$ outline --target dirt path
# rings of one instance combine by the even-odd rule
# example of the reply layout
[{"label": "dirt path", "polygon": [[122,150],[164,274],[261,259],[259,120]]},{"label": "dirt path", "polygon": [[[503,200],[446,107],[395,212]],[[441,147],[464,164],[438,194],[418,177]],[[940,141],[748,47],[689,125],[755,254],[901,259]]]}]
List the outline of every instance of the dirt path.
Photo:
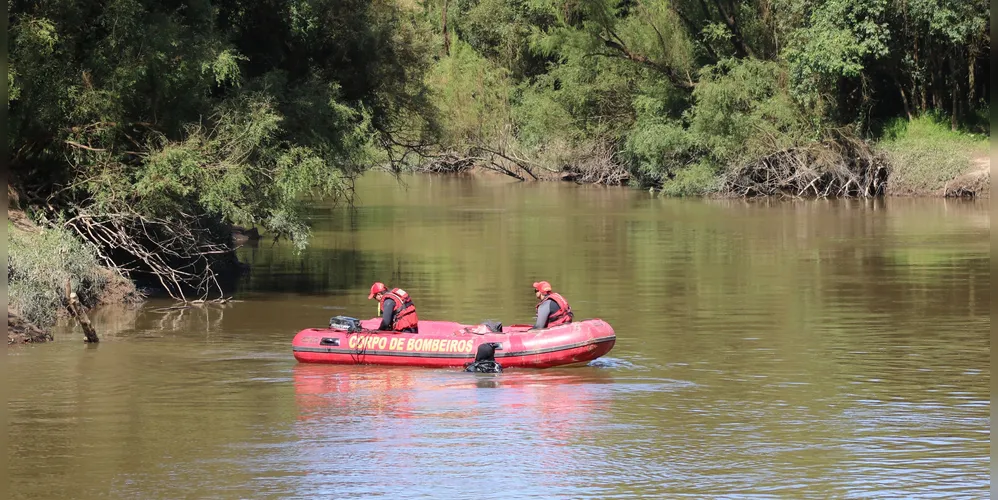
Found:
[{"label": "dirt path", "polygon": [[948,197],[989,197],[990,193],[990,184],[991,164],[989,156],[974,157],[973,161],[975,168],[971,171],[958,177],[947,183],[944,189],[944,195]]},{"label": "dirt path", "polygon": [[977,157],[973,160],[976,167],[975,172],[979,172],[986,173],[990,174],[991,167],[990,156],[983,156],[981,157]]}]

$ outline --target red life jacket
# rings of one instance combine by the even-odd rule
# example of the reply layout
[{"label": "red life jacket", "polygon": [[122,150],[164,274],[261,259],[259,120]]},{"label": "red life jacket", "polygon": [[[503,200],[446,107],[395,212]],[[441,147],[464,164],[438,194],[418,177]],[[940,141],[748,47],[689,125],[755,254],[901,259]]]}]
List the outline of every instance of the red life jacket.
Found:
[{"label": "red life jacket", "polygon": [[549,299],[554,300],[560,309],[549,315],[546,328],[549,328],[572,322],[574,316],[566,300],[558,293],[551,292],[545,297],[535,306],[535,310],[539,309],[539,307],[545,300]]},{"label": "red life jacket", "polygon": [[394,301],[392,331],[401,331],[407,328],[417,328],[418,320],[415,307],[407,292],[398,288],[394,288],[385,292],[380,301],[383,310],[383,304],[386,299],[390,298]]}]

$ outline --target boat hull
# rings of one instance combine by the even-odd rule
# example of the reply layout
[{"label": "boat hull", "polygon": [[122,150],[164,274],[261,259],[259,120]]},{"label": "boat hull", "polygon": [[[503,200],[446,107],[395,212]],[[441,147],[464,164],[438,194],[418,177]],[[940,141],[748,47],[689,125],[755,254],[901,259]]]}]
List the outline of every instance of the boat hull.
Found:
[{"label": "boat hull", "polygon": [[[371,364],[396,366],[447,367],[462,367],[473,361],[479,346],[484,343],[500,343],[495,353],[496,360],[505,368],[523,367],[530,368],[544,368],[588,362],[607,354],[615,344],[615,334],[610,325],[598,318],[540,330],[529,330],[530,325],[515,325],[504,327],[502,332],[474,333],[484,327],[441,321],[420,321],[418,334],[376,331],[350,332],[335,328],[311,328],[300,331],[292,342],[294,357],[301,363],[353,364]],[[381,318],[361,321],[364,328],[376,328]]]}]

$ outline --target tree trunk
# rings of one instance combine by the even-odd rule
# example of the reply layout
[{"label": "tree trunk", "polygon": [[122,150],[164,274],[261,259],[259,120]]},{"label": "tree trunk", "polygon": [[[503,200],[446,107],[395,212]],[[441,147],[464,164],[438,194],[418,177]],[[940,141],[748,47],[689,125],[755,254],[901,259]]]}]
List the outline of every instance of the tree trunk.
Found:
[{"label": "tree trunk", "polygon": [[913,101],[916,101],[915,106],[919,109],[919,113],[925,113],[928,107],[926,87],[927,89],[927,82],[925,81],[924,74],[919,64],[919,38],[916,32],[914,36],[914,50],[913,54],[914,66],[912,70],[912,87],[911,91]]},{"label": "tree trunk", "polygon": [[71,291],[71,284],[69,279],[66,279],[66,286],[67,309],[74,318],[78,320],[84,332],[85,339],[85,343],[99,343],[99,338],[88,317],[83,306],[80,303],[76,294]]},{"label": "tree trunk", "polygon": [[971,110],[975,108],[975,102],[974,102],[976,95],[975,69],[976,57],[976,47],[970,51],[968,58],[968,97],[967,95],[968,110]]},{"label": "tree trunk", "polygon": [[901,95],[902,99],[903,106],[907,117],[910,122],[913,118],[911,108],[909,104],[909,100],[905,92],[904,88],[901,84],[899,80],[895,76],[895,82]]},{"label": "tree trunk", "polygon": [[951,130],[955,132],[956,131],[959,117],[959,96],[960,92],[959,85],[960,80],[957,74],[957,70],[955,62],[956,56],[949,58],[949,65],[953,84],[951,88],[949,89],[951,93]]},{"label": "tree trunk", "polygon": [[937,110],[944,110],[944,102],[940,92],[940,87],[938,73],[937,71],[932,71],[930,90],[932,97],[932,107]]},{"label": "tree trunk", "polygon": [[447,12],[449,0],[444,0],[443,8],[442,13],[442,28],[444,39],[444,43],[445,55],[449,56],[449,50],[450,46],[449,33],[447,27]]},{"label": "tree trunk", "polygon": [[754,57],[754,53],[745,41],[736,18],[735,17],[735,11],[736,7],[733,5],[725,6],[721,0],[715,0],[715,4],[718,10],[720,16],[726,25],[731,31],[732,35],[731,40],[733,47],[738,58]]}]

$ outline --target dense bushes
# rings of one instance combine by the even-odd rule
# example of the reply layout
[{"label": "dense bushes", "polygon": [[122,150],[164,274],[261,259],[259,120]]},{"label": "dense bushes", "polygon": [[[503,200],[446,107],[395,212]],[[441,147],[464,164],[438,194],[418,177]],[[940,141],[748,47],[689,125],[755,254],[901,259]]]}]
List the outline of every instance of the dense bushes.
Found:
[{"label": "dense bushes", "polygon": [[[989,98],[989,16],[986,3],[943,0],[773,0],[744,2],[680,0],[669,2],[598,0],[589,2],[464,0],[428,3],[423,18],[449,40],[450,53],[441,53],[436,71],[462,70],[458,78],[434,78],[429,85],[446,111],[441,125],[445,149],[475,157],[484,145],[540,169],[575,172],[568,178],[653,185],[670,194],[702,194],[733,186],[723,180],[765,163],[785,172],[786,163],[774,164],[774,158],[822,159],[815,173],[837,177],[840,167],[853,168],[845,177],[875,179],[879,174],[864,173],[872,160],[875,173],[884,159],[857,143],[875,140],[886,123],[932,115],[944,116],[951,131],[977,124]],[[629,175],[577,175],[580,169],[592,173],[592,152],[610,148],[612,161],[602,163],[609,173],[623,167]],[[893,154],[894,162],[920,161]],[[446,13],[446,33],[437,22]]]}]

